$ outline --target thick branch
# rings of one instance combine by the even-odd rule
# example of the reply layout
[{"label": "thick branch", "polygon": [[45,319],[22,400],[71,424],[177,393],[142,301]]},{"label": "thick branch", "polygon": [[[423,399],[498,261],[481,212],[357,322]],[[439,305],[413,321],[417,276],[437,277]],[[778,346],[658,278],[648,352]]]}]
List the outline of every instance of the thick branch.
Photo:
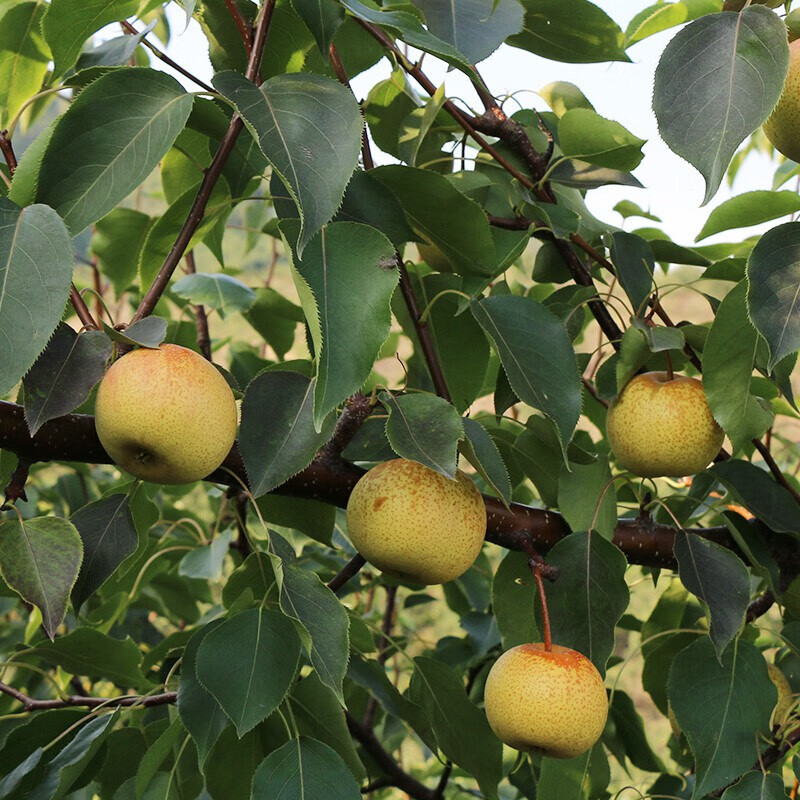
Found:
[{"label": "thick branch", "polygon": [[[204,177],[186,220],[172,248],[154,281],[147,291],[131,320],[133,322],[147,316],[152,312],[163,293],[197,229],[202,221],[208,201],[243,127],[243,123],[238,114],[234,114],[230,124],[219,145],[210,165],[205,172]],[[256,29],[253,46],[246,73],[248,79],[257,83],[267,35],[271,21],[275,0],[267,0]]]},{"label": "thick branch", "polygon": [[[197,334],[196,341],[201,352],[208,361],[212,361],[212,356],[210,335],[207,314],[203,305],[193,305],[192,308],[195,319]],[[194,255],[193,251],[188,251],[185,258],[186,268],[187,274],[196,274],[196,269]]]},{"label": "thick branch", "polygon": [[[92,416],[72,414],[47,422],[31,440],[21,406],[0,401],[0,446],[32,461],[84,462],[106,464],[113,463],[98,441]],[[523,540],[527,540],[541,552],[546,552],[571,531],[559,513],[513,503],[507,508],[496,498],[484,496],[487,513],[486,540],[508,549],[524,550]],[[315,461],[276,490],[280,494],[317,500],[344,508],[355,484],[365,471],[345,460],[334,466]],[[625,554],[630,563],[669,568],[676,567],[673,552],[675,529],[648,519],[620,519],[612,540]],[[788,537],[776,537],[771,543],[774,549],[773,556],[790,575],[800,573],[800,550]],[[235,445],[220,469],[207,478],[221,484],[239,485],[230,472],[246,482],[246,474],[238,449]],[[693,533],[739,552],[726,527],[690,529]]]}]

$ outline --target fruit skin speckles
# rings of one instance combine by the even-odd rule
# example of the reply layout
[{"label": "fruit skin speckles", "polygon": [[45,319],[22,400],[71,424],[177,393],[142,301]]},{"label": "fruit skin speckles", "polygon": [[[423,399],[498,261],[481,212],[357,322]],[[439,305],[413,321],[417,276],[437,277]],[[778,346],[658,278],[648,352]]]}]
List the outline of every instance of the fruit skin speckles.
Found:
[{"label": "fruit skin speckles", "polygon": [[420,584],[438,584],[454,579],[468,570],[481,550],[486,529],[486,511],[482,497],[473,482],[462,471],[452,480],[417,462],[405,459],[395,459],[374,467],[358,482],[349,499],[347,510],[348,531],[353,544],[367,561],[388,574]]},{"label": "fruit skin speckles", "polygon": [[549,757],[572,758],[590,749],[600,737],[607,719],[608,703],[603,680],[596,668],[584,655],[572,649],[556,645],[548,652],[542,643],[519,645],[507,651],[495,662],[487,679],[484,696],[487,719],[498,738],[511,747],[526,752],[539,752]]},{"label": "fruit skin speckles", "polygon": [[631,473],[643,477],[681,477],[694,474],[706,468],[718,453],[724,440],[724,433],[711,414],[701,380],[676,375],[671,381],[664,372],[651,372],[635,376],[626,386],[610,407],[607,417],[607,435],[609,443],[620,465]]}]

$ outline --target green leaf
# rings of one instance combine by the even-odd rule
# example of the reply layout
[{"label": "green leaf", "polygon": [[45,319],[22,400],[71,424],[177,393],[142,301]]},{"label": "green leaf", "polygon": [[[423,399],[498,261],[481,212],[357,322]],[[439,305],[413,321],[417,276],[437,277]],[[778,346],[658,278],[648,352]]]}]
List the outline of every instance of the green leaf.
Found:
[{"label": "green leaf", "polygon": [[160,768],[171,753],[178,740],[185,730],[180,717],[176,717],[154,742],[139,763],[136,773],[134,786],[135,790],[135,797],[139,799],[145,797],[146,792],[155,780],[159,780],[158,774]]},{"label": "green leaf", "polygon": [[478,63],[493,53],[509,36],[520,32],[523,22],[523,10],[518,0],[455,0],[449,3],[442,3],[435,0],[414,0],[415,5],[423,11],[428,29],[436,36],[454,46],[472,64]]},{"label": "green leaf", "polygon": [[357,164],[361,145],[363,122],[359,107],[351,91],[331,78],[313,75],[277,75],[257,87],[241,75],[233,72],[222,72],[213,78],[214,87],[233,102],[257,139],[262,151],[294,200],[300,213],[301,224],[296,247],[300,256],[310,240],[333,216],[341,203],[345,188]]},{"label": "green leaf", "polygon": [[729,437],[735,453],[754,438],[760,438],[772,423],[773,415],[750,391],[751,378],[760,337],[748,317],[746,303],[747,284],[742,280],[722,300],[708,334],[702,355],[703,383],[708,403],[714,417]]},{"label": "green leaf", "polygon": [[131,346],[138,346],[151,349],[157,349],[166,336],[167,328],[167,320],[162,317],[150,316],[137,321],[126,327],[123,331],[119,331],[103,323],[104,330],[109,337],[118,342]]},{"label": "green leaf", "polygon": [[531,52],[548,59],[570,63],[588,63],[608,61],[630,61],[623,48],[624,35],[618,25],[600,8],[587,0],[522,0],[525,16],[522,32],[507,39],[508,44]]},{"label": "green leaf", "polygon": [[325,744],[307,736],[302,736],[288,742],[270,754],[256,770],[253,780],[252,798],[277,798],[282,796],[296,800],[353,800],[360,800],[361,794],[353,776],[338,754]]},{"label": "green leaf", "polygon": [[416,461],[450,478],[455,479],[457,464],[457,445],[464,435],[462,421],[457,412],[446,400],[431,394],[418,393],[393,397],[384,392],[379,397],[390,414],[386,424],[386,435],[393,450],[398,456]]},{"label": "green leaf", "polygon": [[635,136],[617,122],[605,118],[590,109],[578,108],[566,112],[559,120],[558,131],[560,145],[565,156],[572,158],[578,158],[599,166],[629,171],[637,167],[643,157],[641,148],[646,141]]},{"label": "green leaf", "polygon": [[664,50],[655,73],[653,107],[662,137],[670,148],[700,171],[707,183],[703,205],[715,195],[735,151],[744,139],[765,121],[780,97],[789,64],[789,53],[785,26],[778,16],[763,6],[753,5],[739,13],[727,12],[708,15],[693,22],[677,34]]},{"label": "green leaf", "polygon": [[502,776],[502,746],[489,727],[485,714],[471,702],[457,673],[448,665],[428,657],[422,656],[414,659],[415,669],[411,679],[410,696],[426,711],[436,736],[439,747],[446,757],[475,777],[484,795],[490,798],[497,798],[497,785]]},{"label": "green leaf", "polygon": [[725,201],[712,210],[696,239],[698,241],[720,232],[733,229],[752,226],[800,211],[800,197],[793,191],[774,191],[759,190],[744,193]]},{"label": "green leaf", "polygon": [[214,696],[235,726],[240,737],[270,715],[282,702],[294,679],[301,648],[300,640],[291,621],[278,612],[259,608],[244,611],[226,620],[207,635],[200,644],[196,659],[196,669],[199,680]]},{"label": "green leaf", "polygon": [[332,434],[335,423],[334,417],[330,416],[319,433],[314,430],[312,404],[315,381],[299,373],[280,370],[269,370],[256,377],[247,388],[243,402],[238,441],[253,494],[258,497],[275,488],[306,467]]},{"label": "green leaf", "polygon": [[297,722],[300,733],[312,736],[335,750],[344,761],[355,777],[359,780],[365,778],[366,772],[357,752],[356,743],[350,736],[342,706],[333,691],[322,683],[317,673],[312,671],[304,678],[296,683],[288,699]]},{"label": "green leaf", "polygon": [[714,477],[723,483],[738,501],[775,532],[799,534],[800,530],[800,509],[791,494],[783,487],[776,483],[766,471],[747,461],[731,459],[713,465],[708,470]]},{"label": "green leaf", "polygon": [[735,640],[718,661],[711,639],[703,637],[682,650],[674,659],[668,684],[669,702],[678,724],[686,736],[695,759],[697,778],[692,798],[702,798],[709,792],[724,786],[750,768],[757,758],[757,743],[760,735],[769,736],[769,719],[778,695],[768,675],[766,663],[760,652],[749,642]]},{"label": "green leaf", "polygon": [[398,150],[403,161],[413,167],[417,166],[420,150],[437,118],[447,98],[444,92],[444,85],[442,84],[425,105],[415,109],[405,118],[398,140]]},{"label": "green leaf", "polygon": [[102,331],[87,331],[77,334],[68,324],[60,323],[47,346],[23,380],[25,417],[30,434],[34,436],[45,422],[71,412],[85,401],[94,385],[98,383],[103,376],[112,348],[111,340]]},{"label": "green leaf", "polygon": [[644,39],[668,29],[708,14],[720,11],[720,0],[692,0],[672,2],[666,2],[659,0],[653,5],[649,6],[635,15],[627,27],[625,35],[625,46],[628,47]]},{"label": "green leaf", "polygon": [[282,361],[294,343],[297,324],[304,321],[303,310],[272,288],[260,288],[256,290],[254,303],[244,314],[244,318],[273,349]]},{"label": "green leaf", "polygon": [[641,207],[629,200],[622,200],[615,205],[613,210],[620,214],[625,219],[633,217],[639,217],[661,223],[661,219],[648,211],[643,210]]},{"label": "green leaf", "polygon": [[464,432],[464,438],[460,443],[459,448],[463,455],[487,483],[495,494],[502,499],[506,506],[511,500],[512,488],[507,468],[496,444],[487,431],[478,421],[465,417],[462,421]]},{"label": "green leaf", "polygon": [[768,366],[770,370],[784,357],[800,348],[800,295],[796,290],[800,282],[800,223],[791,222],[776,227],[763,235],[751,253],[747,264],[748,298],[748,308],[751,321],[768,343],[770,355]]},{"label": "green leaf", "polygon": [[655,265],[652,249],[647,241],[636,235],[622,231],[612,234],[610,252],[620,284],[631,301],[635,315],[643,316],[646,310],[646,302],[654,290],[653,273]]},{"label": "green leaf", "polygon": [[[328,414],[363,385],[369,376],[380,349],[389,334],[391,321],[390,301],[399,277],[394,246],[385,236],[375,229],[358,223],[334,222],[326,226],[310,240],[301,258],[292,258],[293,275],[313,340],[317,365],[317,376],[314,392],[314,426],[319,430]],[[282,232],[288,233],[294,226],[286,221],[280,224]]]},{"label": "green leaf", "polygon": [[210,309],[218,309],[223,317],[225,312],[232,313],[248,311],[255,302],[256,296],[254,291],[236,278],[226,274],[195,273],[185,276],[175,283],[171,290],[178,296],[196,305],[203,305]]},{"label": "green leaf", "polygon": [[181,560],[178,570],[179,575],[186,577],[204,580],[220,580],[225,557],[229,551],[231,543],[235,536],[231,529],[217,534],[210,544],[196,548],[185,555]]},{"label": "green leaf", "polygon": [[562,465],[558,480],[558,508],[573,531],[582,531],[595,530],[608,540],[612,539],[617,522],[617,495],[607,456],[598,454],[597,459],[587,464],[573,463]]},{"label": "green leaf", "polygon": [[139,4],[137,0],[84,0],[77,4],[68,0],[52,0],[48,7],[42,25],[43,32],[52,52],[54,64],[54,75],[62,75],[75,64],[88,37],[110,23],[122,20],[135,14]]},{"label": "green leaf", "polygon": [[116,711],[114,713],[95,717],[80,728],[75,736],[45,768],[43,776],[26,796],[27,800],[59,800],[66,795],[80,777],[84,770],[91,761],[115,725],[120,712]]},{"label": "green leaf", "polygon": [[625,331],[620,344],[619,357],[616,367],[616,375],[617,393],[621,392],[629,381],[650,358],[652,353],[644,333],[640,330],[632,326]]},{"label": "green leaf", "polygon": [[6,128],[24,102],[39,91],[46,75],[51,53],[39,29],[45,8],[40,2],[25,2],[11,6],[2,13],[3,8],[0,4],[0,127]]},{"label": "green leaf", "polygon": [[788,796],[785,789],[784,783],[780,775],[772,773],[764,773],[760,771],[749,771],[735,785],[726,789],[722,796],[722,800],[787,800]]},{"label": "green leaf", "polygon": [[452,45],[425,29],[416,15],[402,8],[394,9],[381,8],[372,0],[342,0],[342,5],[355,17],[387,29],[408,44],[438,57],[469,75],[471,71],[468,61],[462,53]]},{"label": "green leaf", "polygon": [[569,444],[581,413],[581,382],[572,346],[562,322],[533,298],[510,295],[495,295],[471,304],[472,313],[494,344],[513,390],[522,401],[541,411],[555,423],[563,453]]},{"label": "green leaf", "polygon": [[608,763],[602,744],[598,743],[590,751],[570,759],[543,758],[536,791],[537,800],[544,800],[551,797],[580,798],[587,797],[603,797],[610,777]]},{"label": "green leaf", "polygon": [[198,759],[202,767],[219,736],[229,723],[227,717],[212,695],[198,680],[196,672],[197,653],[205,637],[222,623],[223,619],[216,619],[197,630],[189,641],[183,653],[178,691],[177,708],[184,725],[191,735],[197,750]]},{"label": "green leaf", "polygon": [[[273,564],[276,560],[281,566],[280,570],[276,569],[276,575],[280,574],[280,607],[285,614],[298,622],[315,671],[322,683],[333,691],[340,703],[344,706],[343,683],[349,656],[349,620],[345,609],[331,590],[324,584],[316,573],[307,571],[290,560],[279,556],[277,551],[273,549]],[[273,533],[271,543],[274,549],[277,534]]]},{"label": "green leaf", "polygon": [[78,509],[72,516],[71,520],[82,540],[84,557],[72,594],[73,605],[79,610],[85,600],[101,587],[123,561],[136,551],[138,543],[138,535],[131,511],[128,494],[116,493]]},{"label": "green leaf", "polygon": [[493,612],[501,635],[504,650],[523,644],[539,641],[540,635],[536,621],[535,610],[536,589],[528,562],[528,556],[522,552],[509,551],[502,560],[493,577],[491,593]]},{"label": "green leaf", "polygon": [[0,396],[7,394],[29,369],[43,349],[61,319],[68,297],[74,262],[72,243],[63,222],[53,210],[43,205],[37,205],[22,209],[6,199],[0,198],[0,337],[3,341],[3,356],[0,360]]},{"label": "green leaf", "polygon": [[459,274],[492,277],[497,273],[495,250],[487,217],[479,205],[460,192],[443,176],[431,171],[392,165],[377,168],[370,173],[389,189],[399,201],[405,211],[409,225],[423,239],[441,250]]},{"label": "green leaf", "polygon": [[557,543],[547,556],[547,563],[560,568],[559,578],[547,591],[553,639],[557,643],[577,650],[587,656],[603,675],[614,644],[614,627],[628,605],[629,591],[624,579],[627,562],[621,551],[608,540],[596,534],[574,532]]},{"label": "green leaf", "polygon": [[[603,737],[603,742],[623,764],[625,755],[635,767],[650,772],[664,771],[664,765],[651,748],[647,738],[647,734],[643,720],[639,714],[630,695],[616,687],[611,698],[609,710],[609,724]],[[609,741],[609,728],[613,729],[613,735],[622,746],[620,753]]]},{"label": "green leaf", "polygon": [[710,616],[710,635],[719,657],[733,638],[738,634],[744,623],[745,614],[750,597],[750,579],[749,572],[738,556],[727,549],[699,536],[678,530],[675,540],[675,555],[681,580],[685,587],[707,605]]},{"label": "green leaf", "polygon": [[32,773],[39,764],[44,752],[42,747],[37,747],[34,751],[21,762],[12,770],[8,772],[0,782],[0,800],[5,800],[10,797],[26,776]]},{"label": "green leaf", "polygon": [[[144,68],[121,68],[102,76],[85,88],[56,123],[41,164],[36,195],[37,201],[51,206],[63,217],[68,229],[75,235],[110,212],[144,181],[169,149],[188,119],[193,99],[174,78],[162,72]],[[103,120],[103,126],[95,125],[98,118]]]},{"label": "green leaf", "polygon": [[91,251],[97,256],[102,273],[111,280],[117,298],[134,284],[137,276],[140,254],[152,222],[151,218],[145,213],[130,208],[118,207],[96,222],[91,243]]},{"label": "green leaf", "polygon": [[42,616],[42,624],[49,637],[53,638],[65,615],[70,593],[77,578],[83,556],[83,547],[77,531],[68,521],[52,516],[22,520],[15,518],[7,519],[0,524],[0,573],[7,584],[27,602],[38,607]]},{"label": "green leaf", "polygon": [[554,81],[541,88],[538,93],[558,117],[574,108],[586,108],[590,110],[595,110],[593,105],[583,93],[579,87],[572,83],[564,81]]},{"label": "green leaf", "polygon": [[327,59],[330,46],[339,28],[344,20],[344,13],[341,7],[325,0],[291,0],[292,6],[311,32],[322,55]]},{"label": "green leaf", "polygon": [[85,676],[92,679],[105,679],[125,688],[129,687],[140,688],[149,686],[141,671],[142,654],[135,642],[129,637],[121,640],[113,638],[89,627],[79,627],[67,635],[59,637],[51,642],[41,642],[25,654],[41,658],[60,667],[72,675]]}]

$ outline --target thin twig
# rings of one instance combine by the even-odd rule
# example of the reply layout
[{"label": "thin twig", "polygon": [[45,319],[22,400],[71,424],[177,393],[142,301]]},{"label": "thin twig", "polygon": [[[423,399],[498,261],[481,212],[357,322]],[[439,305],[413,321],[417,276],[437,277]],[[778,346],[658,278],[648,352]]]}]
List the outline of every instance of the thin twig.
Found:
[{"label": "thin twig", "polygon": [[17,165],[17,161],[11,140],[7,135],[8,131],[3,129],[0,133],[0,153],[1,151],[9,169],[9,173],[13,178]]},{"label": "thin twig", "polygon": [[[197,334],[196,338],[197,344],[202,354],[208,361],[212,361],[212,355],[208,319],[205,308],[202,304],[192,306],[196,327]],[[188,274],[196,274],[196,267],[193,251],[188,251],[185,256],[186,270]]]},{"label": "thin twig", "polygon": [[240,12],[235,0],[224,0],[227,9],[238,29],[244,45],[248,58],[252,51],[252,29]]},{"label": "thin twig", "polygon": [[90,697],[70,695],[60,699],[46,700],[35,699],[7,684],[0,682],[0,692],[14,698],[22,704],[25,711],[47,710],[71,707],[78,707],[95,708],[101,706],[105,707],[134,706],[149,707],[167,704],[175,703],[177,699],[177,692],[165,692],[161,694],[145,696],[124,696],[116,698]]},{"label": "thin twig", "polygon": [[[205,174],[189,213],[173,246],[155,279],[145,294],[132,318],[132,323],[149,315],[153,310],[161,297],[203,218],[206,206],[215,186],[243,128],[243,120],[235,113]],[[276,0],[267,0],[257,27],[246,73],[248,79],[257,83],[266,41]]]},{"label": "thin twig", "polygon": [[353,577],[357,574],[366,563],[366,561],[360,554],[356,554],[342,569],[327,584],[328,589],[335,593],[341,588]]},{"label": "thin twig", "polygon": [[[205,90],[211,93],[216,93],[212,87],[194,75],[183,67],[154,45],[149,42],[146,38],[142,38],[140,42],[160,60]],[[134,35],[140,35],[134,26],[123,19],[120,24],[127,33]]]},{"label": "thin twig", "polygon": [[99,331],[100,327],[93,317],[89,309],[82,296],[73,283],[70,284],[70,301],[78,317],[85,328]]}]

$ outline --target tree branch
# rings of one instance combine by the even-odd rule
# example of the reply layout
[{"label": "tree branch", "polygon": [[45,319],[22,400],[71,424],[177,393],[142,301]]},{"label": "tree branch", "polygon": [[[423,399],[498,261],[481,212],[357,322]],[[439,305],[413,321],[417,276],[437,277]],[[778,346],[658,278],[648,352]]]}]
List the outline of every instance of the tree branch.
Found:
[{"label": "tree branch", "polygon": [[349,731],[353,737],[359,741],[364,748],[384,772],[393,786],[405,792],[415,800],[438,800],[435,790],[430,789],[412,776],[405,772],[380,743],[372,729],[359,721],[345,709],[345,715]]},{"label": "tree branch", "polygon": [[[235,145],[244,124],[238,114],[234,114],[229,126],[221,141],[209,167],[205,171],[204,177],[186,220],[170,252],[155,279],[145,294],[132,318],[131,322],[138,321],[152,312],[164,291],[202,220],[210,196]],[[266,40],[276,0],[266,0],[256,30],[246,73],[248,79],[258,84],[260,68],[264,52]]]},{"label": "tree branch", "polygon": [[78,317],[85,328],[95,330],[100,330],[99,325],[95,321],[88,307],[80,293],[72,282],[70,288],[70,301]]},{"label": "tree branch", "polygon": [[227,9],[238,29],[244,45],[248,58],[252,51],[252,30],[245,19],[240,12],[235,0],[224,0]]},{"label": "tree branch", "polygon": [[2,130],[0,133],[0,150],[8,166],[10,175],[13,176],[17,166],[17,161],[11,140],[7,136],[7,130]]},{"label": "tree branch", "polygon": [[[192,308],[195,319],[197,334],[196,341],[201,352],[208,361],[212,361],[212,357],[211,344],[207,314],[203,305],[193,305]],[[185,256],[186,270],[187,274],[196,274],[196,269],[194,255],[193,251],[188,251]]]},{"label": "tree branch", "polygon": [[[146,38],[142,38],[140,43],[154,54],[154,56],[205,90],[211,93],[216,93],[213,88],[187,70],[150,42]],[[127,33],[134,35],[140,35],[135,27],[124,19],[120,24]]]},{"label": "tree branch", "polygon": [[[22,406],[0,400],[0,446],[32,462],[51,461],[113,464],[97,438],[93,416],[72,414],[47,421],[32,439],[26,426]],[[546,552],[571,531],[560,514],[515,503],[507,507],[497,498],[484,496],[487,513],[486,540],[508,549],[524,550],[523,541],[527,541],[541,552]],[[630,563],[675,569],[673,549],[676,529],[647,518],[625,518],[619,520],[612,540],[625,554]],[[315,460],[305,469],[274,491],[279,494],[311,499],[346,508],[349,495],[365,470],[343,460],[335,467]],[[796,575],[800,570],[800,552],[792,539],[775,535],[768,543],[773,556],[787,574]],[[246,473],[238,449],[235,445],[220,469],[208,476],[208,480],[225,485],[240,485],[230,472],[246,482]],[[726,526],[711,528],[696,528],[689,531],[740,554]],[[349,568],[331,582],[334,592],[361,568],[356,557]]]},{"label": "tree branch", "polygon": [[13,698],[22,704],[25,711],[47,710],[71,707],[84,707],[88,708],[130,706],[150,707],[167,704],[175,703],[177,699],[177,692],[165,692],[157,695],[141,696],[124,696],[115,698],[91,697],[72,695],[60,699],[42,700],[35,699],[7,684],[0,682],[0,692]]}]

